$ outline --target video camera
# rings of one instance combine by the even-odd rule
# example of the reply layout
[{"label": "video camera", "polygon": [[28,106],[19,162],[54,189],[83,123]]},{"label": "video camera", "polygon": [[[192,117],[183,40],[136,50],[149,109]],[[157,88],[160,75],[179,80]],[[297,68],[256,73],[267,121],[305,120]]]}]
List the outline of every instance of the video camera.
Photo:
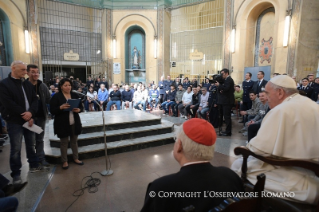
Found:
[{"label": "video camera", "polygon": [[217,81],[218,83],[223,84],[225,80],[224,79],[222,75],[223,74],[215,74],[217,75],[213,75],[213,80]]}]

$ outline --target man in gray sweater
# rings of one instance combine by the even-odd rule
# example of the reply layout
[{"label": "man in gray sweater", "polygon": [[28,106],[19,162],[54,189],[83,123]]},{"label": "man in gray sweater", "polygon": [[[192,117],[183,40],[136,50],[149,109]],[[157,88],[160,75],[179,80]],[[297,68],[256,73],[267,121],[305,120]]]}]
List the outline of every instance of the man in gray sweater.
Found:
[{"label": "man in gray sweater", "polygon": [[249,126],[252,124],[259,124],[261,123],[269,108],[268,104],[268,100],[265,92],[263,91],[262,90],[259,94],[259,97],[260,103],[258,107],[258,111],[255,117],[249,121],[245,123],[245,127],[239,132],[243,132],[245,133],[242,135],[246,136],[248,134],[244,131],[247,131]]},{"label": "man in gray sweater", "polygon": [[259,108],[259,107],[261,103],[258,97],[257,98],[257,94],[253,91],[250,91],[249,95],[252,102],[252,108],[248,110],[244,111],[241,111],[240,114],[247,117],[244,119],[244,123],[246,123],[246,122],[251,120],[252,119],[257,115]]},{"label": "man in gray sweater", "polygon": [[181,83],[178,85],[178,89],[176,93],[175,100],[175,104],[172,105],[173,115],[173,116],[177,117],[178,115],[178,108],[182,103],[182,99],[183,95],[185,92],[184,88],[183,90],[183,86]]}]

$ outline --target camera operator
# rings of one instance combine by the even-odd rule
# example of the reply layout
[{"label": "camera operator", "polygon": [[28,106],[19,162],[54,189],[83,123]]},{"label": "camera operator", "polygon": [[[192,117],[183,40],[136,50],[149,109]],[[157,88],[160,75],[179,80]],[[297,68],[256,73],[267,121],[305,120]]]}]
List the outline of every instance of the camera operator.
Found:
[{"label": "camera operator", "polygon": [[222,117],[224,116],[225,121],[226,125],[226,129],[224,132],[220,132],[219,135],[224,136],[231,136],[232,132],[231,114],[231,110],[234,103],[234,82],[232,78],[230,77],[228,69],[223,69],[221,72],[220,76],[217,76],[216,78],[218,89],[218,94],[219,116],[220,128],[222,125],[223,121]]}]

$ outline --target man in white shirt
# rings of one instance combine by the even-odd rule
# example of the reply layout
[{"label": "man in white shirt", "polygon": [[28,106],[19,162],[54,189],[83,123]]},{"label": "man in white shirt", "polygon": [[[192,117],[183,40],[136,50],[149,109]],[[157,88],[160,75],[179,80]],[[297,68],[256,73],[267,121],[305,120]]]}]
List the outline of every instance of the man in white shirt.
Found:
[{"label": "man in white shirt", "polygon": [[[319,114],[318,105],[309,98],[299,95],[294,80],[288,76],[284,75],[273,77],[266,86],[265,91],[268,97],[268,104],[271,109],[264,118],[257,135],[246,145],[250,150],[257,154],[265,156],[275,156],[279,158],[306,160],[312,159],[317,161],[319,157],[319,147],[318,143],[319,133]],[[312,172],[300,168],[272,166],[253,157],[249,157],[247,167],[247,178],[251,183],[256,183],[256,176],[263,172],[266,176],[265,191],[276,192],[294,192],[295,196],[286,199],[296,201],[312,204],[317,204],[319,196],[319,178]],[[233,163],[232,169],[240,175],[241,173],[242,157]]]},{"label": "man in white shirt", "polygon": [[189,86],[188,85],[186,93],[185,91],[182,98],[182,105],[181,103],[178,107],[179,112],[180,110],[180,115],[182,119],[186,114],[186,105],[187,107],[190,103],[191,104],[193,92],[192,93],[192,88]]},{"label": "man in white shirt", "polygon": [[208,100],[209,94],[207,91],[207,87],[202,87],[201,90],[202,92],[201,99],[198,111],[199,115],[204,119],[206,119],[206,112],[210,111],[209,110]]}]

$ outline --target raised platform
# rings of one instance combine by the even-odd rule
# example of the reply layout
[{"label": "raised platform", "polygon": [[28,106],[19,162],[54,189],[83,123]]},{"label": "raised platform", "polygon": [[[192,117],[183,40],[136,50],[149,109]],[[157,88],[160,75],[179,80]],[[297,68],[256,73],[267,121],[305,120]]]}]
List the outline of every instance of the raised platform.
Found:
[{"label": "raised platform", "polygon": [[[163,145],[174,142],[174,124],[171,122],[163,120],[159,117],[145,112],[133,109],[126,110],[106,111],[105,110],[106,138],[108,149],[108,154],[113,154]],[[80,116],[83,128],[82,133],[78,138],[78,142],[80,159],[92,158],[106,155],[105,154],[104,149],[104,139],[102,117],[101,112],[91,112],[87,113],[81,113]],[[60,139],[54,135],[53,126],[53,120],[50,119],[46,132],[48,140],[45,143],[45,151],[47,160],[52,163],[58,163],[61,161],[60,146]],[[71,161],[72,159],[72,152],[70,148],[68,150],[68,156]]]}]

